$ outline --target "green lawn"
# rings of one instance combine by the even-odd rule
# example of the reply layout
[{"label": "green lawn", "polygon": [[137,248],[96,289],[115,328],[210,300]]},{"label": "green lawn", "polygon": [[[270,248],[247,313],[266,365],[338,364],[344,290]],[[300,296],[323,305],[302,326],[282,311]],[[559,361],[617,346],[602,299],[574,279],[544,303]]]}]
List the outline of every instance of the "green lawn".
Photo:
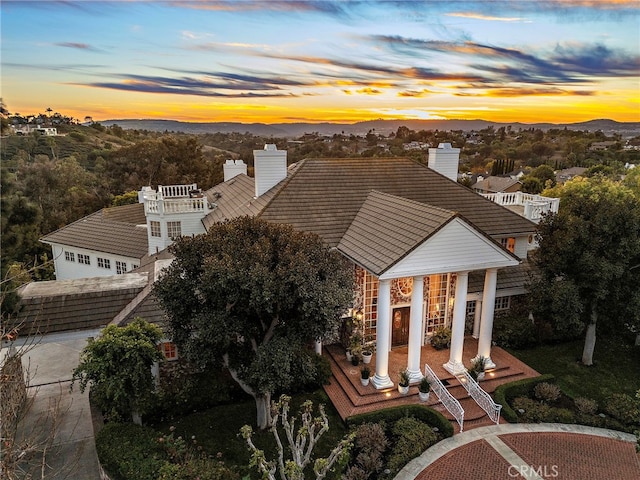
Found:
[{"label": "green lawn", "polygon": [[594,358],[594,365],[590,367],[583,366],[580,362],[583,345],[583,339],[565,343],[539,346],[531,349],[521,350],[507,350],[512,354],[542,374],[550,373],[555,376],[560,387],[569,395],[573,397],[581,396],[594,399],[600,403],[608,396],[614,393],[624,393],[634,396],[636,391],[640,388],[640,347],[634,347],[632,339],[628,337],[608,337],[600,336],[596,342]]},{"label": "green lawn", "polygon": [[[221,405],[208,410],[187,415],[170,423],[155,426],[159,431],[168,432],[171,425],[176,427],[175,435],[180,435],[184,438],[195,436],[198,443],[208,454],[221,459],[229,466],[233,466],[243,475],[250,473],[252,478],[259,478],[257,470],[248,468],[250,454],[245,442],[238,434],[242,425],[249,424],[255,428],[256,417],[255,402],[251,399],[243,402],[229,405]],[[347,431],[345,426],[322,389],[309,393],[294,395],[291,402],[290,417],[297,417],[296,427],[300,424],[298,412],[301,404],[308,399],[312,400],[317,413],[317,405],[321,403],[325,405],[330,428],[324,435],[314,451],[314,458],[326,457],[333,447],[340,441]],[[268,459],[275,459],[275,445],[272,432],[255,432],[254,442],[258,448],[264,448]],[[281,438],[286,445],[286,438],[281,434]]]}]

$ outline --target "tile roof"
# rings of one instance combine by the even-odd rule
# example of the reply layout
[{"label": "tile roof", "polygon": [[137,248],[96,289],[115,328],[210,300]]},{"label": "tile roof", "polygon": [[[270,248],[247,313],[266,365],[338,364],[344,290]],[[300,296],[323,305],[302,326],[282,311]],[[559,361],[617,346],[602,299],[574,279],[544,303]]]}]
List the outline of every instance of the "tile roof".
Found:
[{"label": "tile roof", "polygon": [[148,251],[146,220],[144,213],[144,204],[137,204],[106,208],[85,217],[42,237],[42,242],[60,244],[133,258],[142,258]]},{"label": "tile roof", "polygon": [[497,192],[503,192],[514,185],[519,184],[520,180],[507,177],[490,176],[480,181],[476,182],[471,188],[474,189],[481,190],[492,193]]},{"label": "tile roof", "polygon": [[205,192],[209,203],[215,204],[216,208],[203,219],[203,224],[207,230],[214,224],[225,220],[247,215],[254,216],[260,213],[277,193],[284,187],[296,170],[299,164],[293,164],[288,167],[288,177],[279,183],[259,197],[255,198],[255,179],[244,174],[238,175],[225,182],[218,184]]},{"label": "tile roof", "polygon": [[[515,288],[523,291],[528,280],[528,276],[532,266],[526,260],[517,266],[502,268],[498,270],[497,279],[497,290],[503,290]],[[474,271],[469,273],[468,286],[468,293],[481,293],[484,288],[485,271]]]},{"label": "tile roof", "polygon": [[41,334],[71,330],[94,329],[107,325],[148,283],[148,275],[139,273],[131,273],[120,275],[79,279],[36,282],[28,284],[19,291],[22,308],[15,320],[21,331],[27,334]]},{"label": "tile roof", "polygon": [[317,233],[331,246],[337,246],[362,207],[370,192],[374,190],[459,213],[476,227],[493,237],[534,233],[535,227],[533,223],[503,207],[483,198],[476,193],[421,164],[405,158],[310,158],[302,161],[285,186],[277,192],[260,216],[267,221],[290,224],[296,229]]},{"label": "tile roof", "polygon": [[453,212],[373,190],[367,197],[347,231],[338,244],[338,250],[355,262],[375,274],[379,275],[456,216]]}]

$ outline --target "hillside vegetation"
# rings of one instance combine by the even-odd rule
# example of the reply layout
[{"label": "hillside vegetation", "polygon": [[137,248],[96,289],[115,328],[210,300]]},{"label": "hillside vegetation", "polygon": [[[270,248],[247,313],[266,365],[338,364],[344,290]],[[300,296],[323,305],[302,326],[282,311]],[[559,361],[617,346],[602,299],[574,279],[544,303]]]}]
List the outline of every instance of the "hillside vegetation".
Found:
[{"label": "hillside vegetation", "polygon": [[[372,129],[364,136],[343,133],[325,137],[316,132],[305,134],[293,141],[282,138],[256,136],[249,133],[210,133],[194,135],[177,132],[157,132],[123,129],[118,125],[104,126],[98,123],[87,126],[70,123],[56,124],[58,136],[46,136],[38,134],[16,135],[5,124],[0,149],[2,193],[2,275],[15,261],[27,267],[51,258],[48,247],[38,241],[40,237],[104,207],[137,201],[132,193],[145,186],[197,183],[200,188],[208,189],[223,180],[222,164],[227,158],[242,159],[249,165],[249,176],[253,171],[253,150],[263,148],[265,143],[275,143],[279,149],[287,149],[289,164],[308,157],[403,156],[427,164],[427,147],[446,141],[461,149],[460,172],[502,175],[510,169],[528,169],[543,181],[530,183],[542,190],[546,177],[532,168],[543,166],[549,170],[578,166],[591,167],[592,171],[615,175],[623,174],[625,163],[639,163],[640,151],[621,149],[629,142],[618,134],[608,137],[603,133],[562,129],[520,129],[490,127],[476,131],[411,130],[403,125],[386,137]],[[611,145],[601,150],[591,149],[594,142],[610,141]],[[36,278],[48,278],[49,273],[41,273]],[[630,142],[639,143],[637,137]]]}]

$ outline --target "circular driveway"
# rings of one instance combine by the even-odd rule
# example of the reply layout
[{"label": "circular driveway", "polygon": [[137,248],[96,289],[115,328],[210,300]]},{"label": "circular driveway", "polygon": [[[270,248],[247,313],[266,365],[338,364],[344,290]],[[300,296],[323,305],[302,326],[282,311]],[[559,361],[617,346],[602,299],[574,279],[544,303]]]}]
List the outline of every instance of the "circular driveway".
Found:
[{"label": "circular driveway", "polygon": [[529,479],[600,480],[604,479],[619,480],[640,479],[640,455],[635,451],[636,440],[633,435],[615,431],[577,425],[555,424],[507,424],[479,428],[458,434],[435,445],[404,467],[394,480],[419,480],[436,479],[465,480],[469,479],[488,480]]}]

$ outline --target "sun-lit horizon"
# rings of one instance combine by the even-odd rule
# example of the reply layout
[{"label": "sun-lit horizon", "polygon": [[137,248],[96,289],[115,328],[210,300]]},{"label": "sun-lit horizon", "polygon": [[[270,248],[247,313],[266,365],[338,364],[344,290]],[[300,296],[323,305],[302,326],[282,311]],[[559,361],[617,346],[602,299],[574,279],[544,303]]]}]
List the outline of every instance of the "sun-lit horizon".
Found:
[{"label": "sun-lit horizon", "polygon": [[572,123],[605,118],[623,122],[640,122],[640,7],[636,1],[474,1],[426,2],[261,0],[228,1],[193,0],[181,2],[137,1],[4,1],[0,5],[2,17],[2,98],[9,112],[25,115],[52,110],[81,120],[88,116],[98,121],[117,119],[161,119],[194,122],[283,123],[353,123],[377,119],[410,120],[481,119],[494,122],[549,123]]}]

